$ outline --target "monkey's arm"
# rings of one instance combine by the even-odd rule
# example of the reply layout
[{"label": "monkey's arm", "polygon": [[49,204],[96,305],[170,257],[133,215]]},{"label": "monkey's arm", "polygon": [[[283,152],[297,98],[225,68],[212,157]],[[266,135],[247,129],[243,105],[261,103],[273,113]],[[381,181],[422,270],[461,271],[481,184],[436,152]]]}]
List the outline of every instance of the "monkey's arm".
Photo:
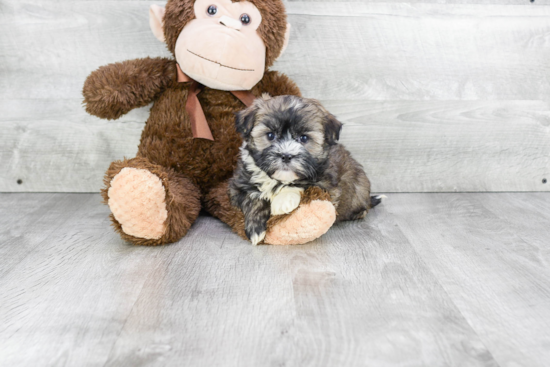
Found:
[{"label": "monkey's arm", "polygon": [[160,94],[177,80],[176,64],[174,60],[163,58],[144,58],[115,63],[103,66],[89,75],[83,87],[84,104],[88,113],[109,120],[118,118],[135,108],[145,106],[154,100]]},{"label": "monkey's arm", "polygon": [[253,93],[259,96],[263,93],[268,93],[272,96],[289,95],[301,96],[301,92],[295,83],[289,78],[285,74],[275,71],[267,71],[262,79],[254,88]]}]

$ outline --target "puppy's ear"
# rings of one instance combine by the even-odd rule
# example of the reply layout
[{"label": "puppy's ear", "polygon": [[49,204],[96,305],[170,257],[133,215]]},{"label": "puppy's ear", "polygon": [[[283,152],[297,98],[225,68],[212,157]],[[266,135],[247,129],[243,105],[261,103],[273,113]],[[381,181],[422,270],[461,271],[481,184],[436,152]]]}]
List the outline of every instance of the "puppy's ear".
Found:
[{"label": "puppy's ear", "polygon": [[237,132],[241,134],[244,139],[247,139],[250,135],[252,129],[253,129],[256,116],[257,108],[256,104],[251,106],[237,113],[236,114],[236,128]]},{"label": "puppy's ear", "polygon": [[325,138],[326,142],[330,145],[334,145],[338,142],[343,124],[337,120],[335,116],[329,113],[326,117],[325,126]]}]

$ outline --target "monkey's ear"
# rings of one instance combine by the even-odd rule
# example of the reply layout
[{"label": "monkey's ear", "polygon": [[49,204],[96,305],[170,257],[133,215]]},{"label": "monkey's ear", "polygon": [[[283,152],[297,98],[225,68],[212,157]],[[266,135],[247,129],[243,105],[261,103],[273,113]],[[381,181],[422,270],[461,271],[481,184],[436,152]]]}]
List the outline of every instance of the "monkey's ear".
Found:
[{"label": "monkey's ear", "polygon": [[252,128],[253,130],[257,109],[258,111],[256,104],[254,104],[246,109],[236,113],[236,129],[238,133],[240,133],[246,140],[250,135]]},{"label": "monkey's ear", "polygon": [[329,145],[334,145],[338,142],[342,128],[343,124],[334,117],[331,113],[326,116],[325,129],[325,139]]},{"label": "monkey's ear", "polygon": [[150,6],[149,15],[149,19],[150,27],[153,33],[158,40],[164,43],[165,42],[164,29],[163,30],[164,22],[165,8],[154,4]]},{"label": "monkey's ear", "polygon": [[285,51],[288,45],[290,36],[291,25],[288,23],[287,22],[284,38],[284,43],[282,48],[277,58],[279,58]]}]

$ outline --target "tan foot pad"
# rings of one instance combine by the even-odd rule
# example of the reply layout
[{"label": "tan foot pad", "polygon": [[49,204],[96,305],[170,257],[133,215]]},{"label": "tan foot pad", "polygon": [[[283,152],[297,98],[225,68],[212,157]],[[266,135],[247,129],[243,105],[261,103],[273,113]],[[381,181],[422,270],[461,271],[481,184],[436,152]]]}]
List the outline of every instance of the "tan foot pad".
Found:
[{"label": "tan foot pad", "polygon": [[129,235],[140,238],[151,239],[159,239],[165,232],[165,222],[167,217],[167,213],[165,201],[165,189],[161,181],[158,177],[147,170],[127,167],[121,170],[111,181],[111,186],[108,191],[108,204],[115,218],[121,225],[124,232]]},{"label": "tan foot pad", "polygon": [[332,203],[325,200],[315,200],[310,203],[300,206],[294,213],[283,222],[276,225],[268,232],[265,238],[265,243],[275,245],[280,245],[303,244],[311,241],[325,234],[335,221],[336,217],[336,212]]}]

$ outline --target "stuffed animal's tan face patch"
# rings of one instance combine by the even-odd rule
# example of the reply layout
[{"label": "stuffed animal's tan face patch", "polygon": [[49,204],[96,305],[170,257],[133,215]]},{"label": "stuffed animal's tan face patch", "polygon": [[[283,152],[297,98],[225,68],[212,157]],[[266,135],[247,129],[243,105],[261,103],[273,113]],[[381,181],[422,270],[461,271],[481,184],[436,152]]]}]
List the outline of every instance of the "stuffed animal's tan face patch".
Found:
[{"label": "stuffed animal's tan face patch", "polygon": [[282,54],[288,42],[290,26],[286,21],[283,3],[279,0],[251,0],[247,1],[233,0],[169,0],[165,8],[155,5],[150,7],[150,25],[153,33],[161,42],[165,42],[184,72],[193,79],[210,88],[231,91],[252,89],[262,78],[267,67],[273,64],[274,60]]},{"label": "stuffed animal's tan face patch", "polygon": [[253,4],[247,1],[235,2],[228,0],[197,0],[194,6],[195,18],[187,24],[181,33],[177,41],[175,50],[176,58],[182,70],[192,78],[210,87],[223,90],[249,90],[262,79],[265,69],[265,62],[266,48],[257,30],[262,21],[261,14]]}]

